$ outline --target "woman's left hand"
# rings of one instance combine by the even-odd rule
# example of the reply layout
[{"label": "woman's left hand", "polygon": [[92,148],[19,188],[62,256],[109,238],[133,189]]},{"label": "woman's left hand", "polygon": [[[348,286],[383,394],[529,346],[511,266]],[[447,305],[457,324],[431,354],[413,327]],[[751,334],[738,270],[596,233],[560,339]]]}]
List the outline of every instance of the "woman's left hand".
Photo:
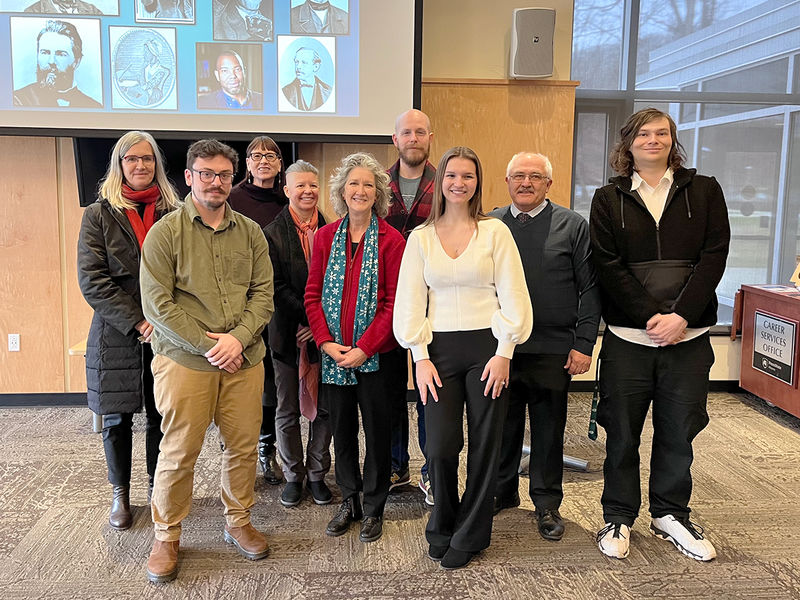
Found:
[{"label": "woman's left hand", "polygon": [[361,349],[355,346],[344,354],[341,360],[337,362],[338,366],[344,368],[355,368],[361,366],[366,361],[368,357]]},{"label": "woman's left hand", "polygon": [[510,359],[495,354],[487,363],[480,378],[481,381],[486,381],[484,392],[484,396],[488,396],[491,389],[491,397],[495,399],[500,396],[503,388],[508,388],[510,368]]}]

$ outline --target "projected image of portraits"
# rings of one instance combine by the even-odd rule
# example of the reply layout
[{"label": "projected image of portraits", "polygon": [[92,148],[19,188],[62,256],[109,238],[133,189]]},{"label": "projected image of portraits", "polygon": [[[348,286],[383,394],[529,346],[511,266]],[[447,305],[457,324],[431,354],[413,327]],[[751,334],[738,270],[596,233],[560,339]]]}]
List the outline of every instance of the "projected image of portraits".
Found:
[{"label": "projected image of portraits", "polygon": [[278,95],[278,111],[283,112],[319,112],[332,113],[336,111],[335,100],[335,37],[310,37],[278,36],[278,58],[280,91]]},{"label": "projected image of portraits", "polygon": [[323,0],[319,1],[309,0],[291,0],[291,33],[308,35],[321,34],[328,34],[345,35],[349,33],[349,11],[348,0]]},{"label": "projected image of portraits", "polygon": [[273,41],[273,0],[212,0],[213,20],[213,36],[215,40],[254,41],[269,42]]},{"label": "projected image of portraits", "polygon": [[112,16],[119,15],[119,0],[0,0],[0,11],[47,15],[108,15]]},{"label": "projected image of portraits", "polygon": [[195,0],[135,0],[135,22],[144,22],[183,23],[194,23],[195,19]]},{"label": "projected image of portraits", "polygon": [[139,28],[110,26],[109,31],[112,85],[112,107],[116,109],[156,109],[177,110],[175,28]]},{"label": "projected image of portraits", "polygon": [[262,48],[260,44],[210,43],[198,43],[196,47],[197,59],[197,108],[205,110],[262,110],[264,105],[262,89],[263,84],[262,61]]},{"label": "projected image of portraits", "polygon": [[31,17],[10,17],[13,74],[13,102],[15,106],[81,108],[102,108],[102,84],[100,42],[100,19],[50,19]]}]

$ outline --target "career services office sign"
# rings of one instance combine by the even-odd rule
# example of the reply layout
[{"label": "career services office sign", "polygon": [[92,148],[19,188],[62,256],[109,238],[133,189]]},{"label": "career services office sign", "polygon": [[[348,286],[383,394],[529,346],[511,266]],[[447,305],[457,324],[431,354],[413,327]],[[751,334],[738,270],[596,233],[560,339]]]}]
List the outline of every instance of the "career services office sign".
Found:
[{"label": "career services office sign", "polygon": [[793,386],[796,330],[796,323],[756,311],[755,316],[753,355],[753,368]]}]

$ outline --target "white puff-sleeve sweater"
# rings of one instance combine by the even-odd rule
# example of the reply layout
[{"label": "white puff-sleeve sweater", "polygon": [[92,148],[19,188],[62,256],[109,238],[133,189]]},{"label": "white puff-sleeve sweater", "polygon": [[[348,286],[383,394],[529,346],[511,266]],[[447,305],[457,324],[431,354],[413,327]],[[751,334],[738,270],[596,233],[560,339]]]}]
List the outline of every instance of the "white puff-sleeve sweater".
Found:
[{"label": "white puff-sleeve sweater", "polygon": [[454,259],[446,254],[432,224],[416,228],[409,236],[401,263],[393,319],[393,331],[400,345],[411,350],[414,362],[429,358],[428,345],[433,340],[433,332],[466,331],[490,328],[498,343],[496,354],[508,358],[512,357],[515,346],[527,340],[531,332],[533,321],[532,306],[518,249],[507,226],[498,219],[491,218],[478,221],[476,230],[464,252]]}]

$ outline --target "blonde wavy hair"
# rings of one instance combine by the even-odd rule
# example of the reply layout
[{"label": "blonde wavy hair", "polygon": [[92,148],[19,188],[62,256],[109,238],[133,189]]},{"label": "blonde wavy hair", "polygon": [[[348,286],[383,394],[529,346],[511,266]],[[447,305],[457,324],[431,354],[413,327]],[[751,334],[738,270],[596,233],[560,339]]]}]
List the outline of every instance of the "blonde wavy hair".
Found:
[{"label": "blonde wavy hair", "polygon": [[143,131],[130,131],[123,135],[116,143],[112,150],[107,171],[99,186],[99,194],[101,198],[105,198],[113,208],[119,211],[136,208],[136,203],[125,198],[122,194],[122,186],[124,182],[124,174],[122,170],[122,159],[133,146],[143,141],[149,143],[155,157],[155,167],[154,182],[157,183],[162,195],[156,203],[156,210],[166,212],[176,207],[180,201],[175,189],[166,176],[163,154],[152,135]]}]

